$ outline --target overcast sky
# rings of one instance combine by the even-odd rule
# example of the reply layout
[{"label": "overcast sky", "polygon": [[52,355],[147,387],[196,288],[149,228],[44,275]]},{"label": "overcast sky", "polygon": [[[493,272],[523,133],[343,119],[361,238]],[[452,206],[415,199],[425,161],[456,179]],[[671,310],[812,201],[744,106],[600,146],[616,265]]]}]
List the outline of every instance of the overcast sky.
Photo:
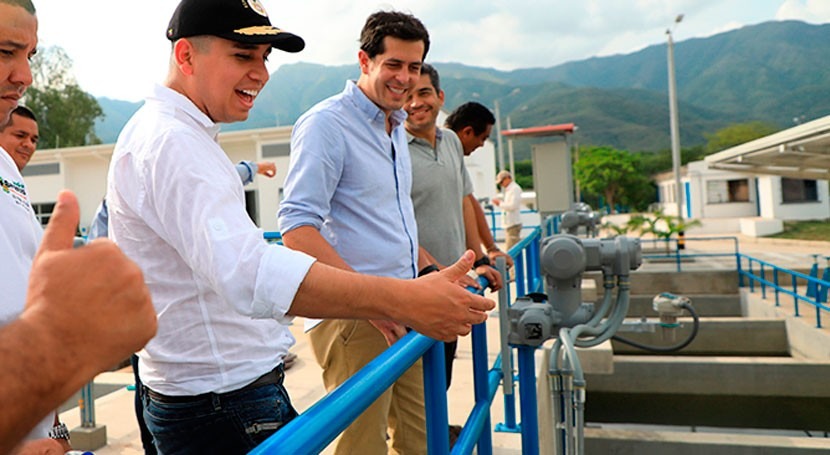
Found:
[{"label": "overcast sky", "polygon": [[[825,0],[411,0],[380,2],[373,0],[261,0],[274,24],[306,39],[306,49],[299,54],[273,53],[268,68],[273,72],[282,64],[300,61],[336,65],[356,62],[357,38],[366,16],[380,9],[393,9],[411,12],[422,20],[430,31],[432,45],[427,62],[452,62],[507,70],[532,67],[548,67],[569,61],[635,51],[665,41],[665,30],[681,12],[686,16],[674,29],[675,41],[711,35],[743,26],[773,20],[796,19],[816,24],[830,22],[830,1]],[[74,61],[75,76],[83,89],[95,95],[137,102],[148,93],[153,83],[162,81],[166,73],[170,46],[163,34],[178,0],[34,0],[40,23],[39,37],[42,46],[57,45],[63,47]]]}]

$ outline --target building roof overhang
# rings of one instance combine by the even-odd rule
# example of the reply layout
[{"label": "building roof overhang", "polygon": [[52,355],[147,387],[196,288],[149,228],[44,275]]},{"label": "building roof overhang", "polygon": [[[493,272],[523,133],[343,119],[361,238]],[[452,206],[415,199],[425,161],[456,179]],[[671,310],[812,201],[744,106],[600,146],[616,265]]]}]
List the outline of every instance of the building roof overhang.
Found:
[{"label": "building roof overhang", "polygon": [[826,180],[830,178],[830,115],[725,150],[706,157],[705,160],[710,168],[757,174],[776,175],[793,178]]}]

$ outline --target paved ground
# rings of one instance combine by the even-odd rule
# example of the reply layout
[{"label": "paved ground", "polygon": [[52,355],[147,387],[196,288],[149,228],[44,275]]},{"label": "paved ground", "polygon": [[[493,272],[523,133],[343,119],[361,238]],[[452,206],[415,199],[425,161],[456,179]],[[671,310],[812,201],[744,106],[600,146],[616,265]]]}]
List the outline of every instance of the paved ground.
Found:
[{"label": "paved ground", "polygon": [[[107,426],[108,446],[94,452],[99,455],[122,454],[141,454],[139,435],[133,413],[134,392],[125,387],[133,383],[132,374],[128,368],[118,372],[101,374],[95,381],[99,386],[98,393],[112,391],[96,399],[96,418],[98,423]],[[301,332],[302,322],[297,320],[291,328],[297,339],[297,345],[291,350],[300,356],[295,365],[286,373],[286,384],[296,408],[301,412],[309,407],[325,394],[320,377],[320,369],[314,360],[306,336]],[[812,264],[811,254],[816,253],[830,255],[830,242],[805,242],[763,239],[753,239],[738,235],[740,252],[788,268],[806,269]],[[462,425],[472,406],[471,350],[469,338],[462,338],[460,342],[449,403],[450,421]],[[734,241],[712,239],[710,235],[707,240],[687,240],[687,253],[735,253]],[[494,433],[493,437],[495,452],[501,454],[521,453],[519,434]],[[735,261],[733,256],[720,258],[701,258],[691,263],[683,263],[684,269],[735,269]],[[488,324],[489,349],[492,363],[498,350],[498,318],[491,318]],[[503,398],[500,390],[495,399],[491,413],[493,425],[502,421],[503,411]],[[61,417],[70,429],[80,425],[80,412],[75,408],[62,413]],[[643,268],[647,270],[673,269],[675,264],[646,263]],[[827,263],[822,259],[822,267]]]}]

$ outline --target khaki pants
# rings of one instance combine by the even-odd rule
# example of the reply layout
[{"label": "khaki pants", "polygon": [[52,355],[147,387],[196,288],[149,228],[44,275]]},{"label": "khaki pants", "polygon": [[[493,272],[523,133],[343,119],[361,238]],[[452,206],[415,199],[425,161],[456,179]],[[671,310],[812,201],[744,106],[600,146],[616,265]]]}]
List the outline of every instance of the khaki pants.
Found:
[{"label": "khaki pants", "polygon": [[521,236],[522,224],[518,224],[506,228],[505,251],[509,251],[512,247],[520,241]]},{"label": "khaki pants", "polygon": [[[426,454],[426,439],[422,361],[420,359],[408,370],[346,429],[336,441],[335,454]],[[366,320],[326,320],[308,333],[317,362],[323,369],[323,381],[327,390],[331,391],[358,371],[385,350],[388,346],[382,334]],[[391,448],[387,444],[387,433],[390,439]]]}]

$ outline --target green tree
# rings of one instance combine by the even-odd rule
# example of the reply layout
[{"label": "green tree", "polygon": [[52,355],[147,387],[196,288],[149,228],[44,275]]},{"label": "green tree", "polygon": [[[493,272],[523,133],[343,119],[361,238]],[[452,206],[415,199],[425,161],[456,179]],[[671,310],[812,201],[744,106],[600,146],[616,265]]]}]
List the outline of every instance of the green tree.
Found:
[{"label": "green tree", "polygon": [[101,142],[94,132],[95,120],[104,115],[98,101],[91,95],[83,91],[77,84],[72,73],[72,61],[61,47],[54,46],[42,50],[32,59],[33,85],[27,90],[24,104],[31,109],[38,117],[40,137],[39,148],[51,148],[97,144]]},{"label": "green tree", "polygon": [[619,150],[609,147],[580,147],[579,160],[574,163],[574,175],[583,194],[587,196],[603,196],[607,205],[615,212],[615,204],[619,203],[639,207],[654,193],[650,182],[647,176],[641,172],[638,157],[626,151]]},{"label": "green tree", "polygon": [[705,148],[707,154],[718,152],[731,147],[745,143],[758,138],[767,136],[780,130],[774,125],[759,121],[735,124],[722,129],[713,134],[706,134],[704,135],[708,141]]},{"label": "green tree", "polygon": [[529,190],[534,189],[532,160],[522,160],[514,162],[515,170],[515,182],[524,190]]}]

